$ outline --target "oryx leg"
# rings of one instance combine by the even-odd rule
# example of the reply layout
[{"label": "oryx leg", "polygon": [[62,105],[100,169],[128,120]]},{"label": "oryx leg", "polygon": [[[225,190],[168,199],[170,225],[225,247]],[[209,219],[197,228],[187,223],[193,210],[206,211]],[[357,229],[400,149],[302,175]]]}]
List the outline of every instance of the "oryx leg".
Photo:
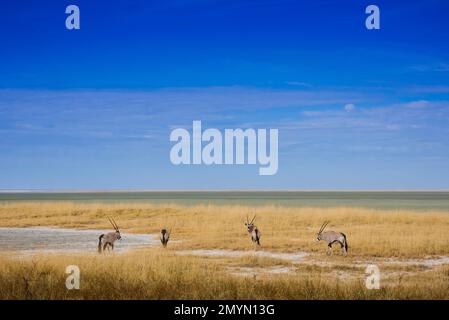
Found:
[{"label": "oryx leg", "polygon": [[332,241],[332,242],[328,244],[328,246],[330,250],[330,254],[332,255],[333,254],[333,250],[332,245],[333,244],[337,242],[341,243],[337,240],[336,240]]},{"label": "oryx leg", "polygon": [[328,246],[326,254],[329,255],[333,254],[332,253],[332,243],[329,243]]},{"label": "oryx leg", "polygon": [[344,255],[346,252],[344,247],[345,247],[343,242],[339,241],[337,242],[340,244],[341,248],[342,255]]},{"label": "oryx leg", "polygon": [[108,247],[108,242],[105,242],[103,248],[103,253]]},{"label": "oryx leg", "polygon": [[257,243],[255,239],[253,238],[252,237],[253,249],[256,251],[258,248]]},{"label": "oryx leg", "polygon": [[113,252],[114,248],[114,244],[112,243],[110,245]]},{"label": "oryx leg", "polygon": [[346,252],[345,243],[344,241],[338,241],[338,242],[340,245],[340,250],[342,255],[344,255],[348,252]]}]

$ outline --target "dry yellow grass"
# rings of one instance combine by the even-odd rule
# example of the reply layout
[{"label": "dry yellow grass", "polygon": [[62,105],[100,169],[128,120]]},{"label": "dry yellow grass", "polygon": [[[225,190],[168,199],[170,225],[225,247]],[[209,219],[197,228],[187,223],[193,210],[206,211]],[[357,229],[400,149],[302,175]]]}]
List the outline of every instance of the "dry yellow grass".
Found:
[{"label": "dry yellow grass", "polygon": [[344,232],[348,238],[350,256],[387,257],[423,257],[429,255],[449,255],[449,212],[434,211],[422,212],[402,210],[382,210],[347,207],[323,208],[287,208],[283,207],[207,206],[185,207],[173,205],[155,205],[134,203],[118,204],[83,204],[60,202],[37,202],[35,203],[13,203],[0,205],[0,227],[54,226],[86,229],[111,228],[106,217],[114,216],[123,231],[134,233],[158,233],[162,226],[174,227],[173,238],[182,241],[172,245],[179,249],[187,248],[192,249],[251,249],[252,245],[243,225],[246,215],[258,214],[256,222],[262,233],[262,245],[265,250],[274,251],[293,252],[298,251],[321,252],[326,249],[323,243],[318,244],[314,241],[317,230],[324,220],[331,220],[328,229]]},{"label": "dry yellow grass", "polygon": [[[219,262],[191,257],[181,257],[162,250],[145,250],[143,251],[113,256],[36,256],[31,259],[15,260],[0,257],[0,299],[448,299],[449,279],[449,268],[445,267],[413,277],[404,277],[400,283],[385,283],[380,290],[367,290],[364,284],[364,278],[347,281],[342,281],[328,276],[328,271],[304,270],[294,274],[252,278],[237,277],[227,274]],[[81,272],[80,290],[67,290],[64,285],[66,276],[65,271],[66,265],[79,265]]]},{"label": "dry yellow grass", "polygon": [[[174,205],[156,205],[135,203],[117,204],[88,204],[53,202],[13,203],[0,205],[0,227],[54,226],[84,229],[111,228],[105,217],[114,216],[123,231],[134,233],[157,233],[162,226],[175,227],[172,241],[167,249],[151,248],[120,254],[99,256],[90,254],[66,255],[45,255],[22,258],[0,255],[0,299],[449,299],[449,269],[448,265],[433,268],[399,265],[381,267],[386,275],[381,290],[366,290],[364,266],[357,265],[358,261],[380,261],[388,259],[407,259],[449,255],[449,212],[423,212],[400,210],[380,210],[348,207],[322,208],[304,208],[225,206],[206,206],[186,207]],[[276,252],[309,252],[317,264],[295,265],[288,261],[250,256],[238,258],[213,258],[178,255],[178,250],[207,249],[254,250],[243,223],[247,215],[257,214],[257,224],[262,233],[262,250]],[[326,244],[314,242],[318,228],[324,220],[332,220],[328,228],[343,232],[348,236],[349,254],[345,257],[336,255],[329,257],[325,256]],[[293,270],[287,274],[258,274],[255,279],[230,275],[229,269],[238,270],[246,268],[263,270],[272,267],[285,267]],[[72,263],[81,268],[81,290],[65,290],[65,267]]]}]

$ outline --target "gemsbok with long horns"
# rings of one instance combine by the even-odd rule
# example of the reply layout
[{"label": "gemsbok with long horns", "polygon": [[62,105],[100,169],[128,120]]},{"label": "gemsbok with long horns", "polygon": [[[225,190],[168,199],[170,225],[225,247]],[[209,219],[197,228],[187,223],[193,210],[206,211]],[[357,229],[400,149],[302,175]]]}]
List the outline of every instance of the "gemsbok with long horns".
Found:
[{"label": "gemsbok with long horns", "polygon": [[248,219],[248,215],[246,218],[245,226],[247,227],[247,230],[251,237],[253,243],[257,243],[257,245],[260,245],[260,237],[261,235],[259,230],[254,224],[254,220],[255,222],[256,215],[254,215],[254,216],[251,221],[251,223]]},{"label": "gemsbok with long horns", "polygon": [[328,243],[328,247],[327,252],[328,255],[332,254],[332,244],[337,243],[339,243],[341,247],[341,250],[346,254],[348,250],[348,246],[346,236],[344,233],[332,231],[325,231],[324,233],[324,230],[330,221],[325,221],[322,225],[320,229],[317,234],[317,240],[318,242],[322,240]]},{"label": "gemsbok with long horns", "polygon": [[100,235],[99,239],[98,248],[98,252],[101,253],[106,250],[106,248],[114,250],[114,242],[121,239],[121,236],[119,228],[114,219],[108,218],[109,221],[115,230],[115,232],[112,232],[105,234]]}]

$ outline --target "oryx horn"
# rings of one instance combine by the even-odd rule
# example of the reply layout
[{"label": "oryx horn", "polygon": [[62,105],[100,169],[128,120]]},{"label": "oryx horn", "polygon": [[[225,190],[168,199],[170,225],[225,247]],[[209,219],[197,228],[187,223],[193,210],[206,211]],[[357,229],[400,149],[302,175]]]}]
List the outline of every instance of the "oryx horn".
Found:
[{"label": "oryx horn", "polygon": [[108,217],[108,219],[111,224],[116,231],[119,231],[119,229],[114,219],[112,219]]},{"label": "oryx horn", "polygon": [[254,215],[254,217],[252,219],[250,224],[252,224],[254,221],[256,217],[256,215]]},{"label": "oryx horn", "polygon": [[318,233],[320,234],[325,228],[328,224],[330,221],[325,221],[322,225]]}]

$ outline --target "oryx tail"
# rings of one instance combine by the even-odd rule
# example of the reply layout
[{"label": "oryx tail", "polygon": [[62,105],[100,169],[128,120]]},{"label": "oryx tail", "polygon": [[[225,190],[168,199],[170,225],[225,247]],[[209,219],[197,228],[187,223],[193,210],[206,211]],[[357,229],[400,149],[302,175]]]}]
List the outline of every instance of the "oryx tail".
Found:
[{"label": "oryx tail", "polygon": [[344,237],[344,243],[345,251],[348,252],[348,245],[346,237],[347,236],[343,233],[340,234]]},{"label": "oryx tail", "polygon": [[103,234],[99,236],[98,251],[98,253],[101,253],[102,251],[102,239],[104,236],[104,234]]}]

